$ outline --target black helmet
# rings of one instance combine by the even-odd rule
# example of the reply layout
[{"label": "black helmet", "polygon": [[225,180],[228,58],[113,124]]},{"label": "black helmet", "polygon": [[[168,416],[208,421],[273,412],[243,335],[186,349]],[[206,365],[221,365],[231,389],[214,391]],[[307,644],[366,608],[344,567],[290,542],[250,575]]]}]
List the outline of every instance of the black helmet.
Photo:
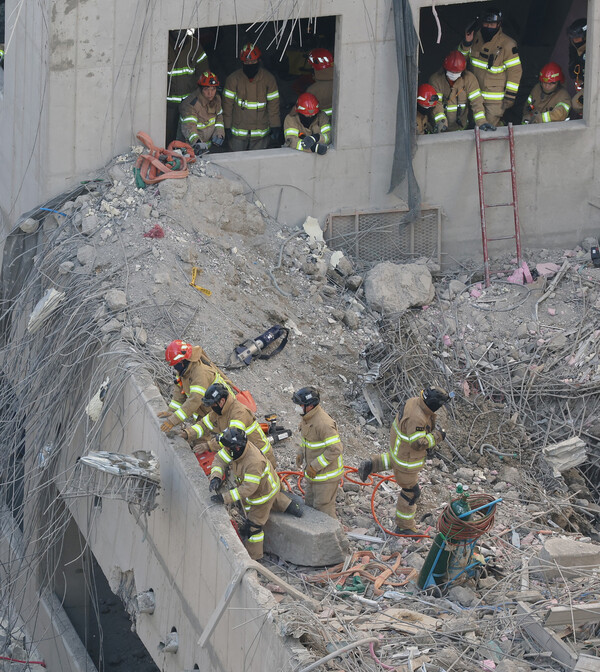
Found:
[{"label": "black helmet", "polygon": [[587,34],[587,18],[581,18],[572,22],[567,28],[567,36],[571,39],[582,38],[585,42]]},{"label": "black helmet", "polygon": [[481,18],[481,23],[496,23],[500,24],[502,22],[503,14],[501,10],[493,6],[486,8],[482,13]]},{"label": "black helmet", "polygon": [[422,391],[421,395],[426,405],[431,411],[435,412],[445,404],[449,402],[454,395],[453,392],[449,395],[444,389],[436,387],[428,387]]},{"label": "black helmet", "polygon": [[292,401],[296,404],[304,406],[314,405],[318,405],[320,401],[320,394],[318,390],[311,386],[298,389],[292,396]]},{"label": "black helmet", "polygon": [[238,459],[243,453],[247,444],[247,437],[244,431],[236,427],[228,427],[219,437],[219,443],[231,453],[234,459]]},{"label": "black helmet", "polygon": [[202,403],[206,406],[213,406],[219,403],[222,398],[227,399],[229,395],[229,391],[226,386],[221,383],[213,383],[207,388],[203,398]]}]

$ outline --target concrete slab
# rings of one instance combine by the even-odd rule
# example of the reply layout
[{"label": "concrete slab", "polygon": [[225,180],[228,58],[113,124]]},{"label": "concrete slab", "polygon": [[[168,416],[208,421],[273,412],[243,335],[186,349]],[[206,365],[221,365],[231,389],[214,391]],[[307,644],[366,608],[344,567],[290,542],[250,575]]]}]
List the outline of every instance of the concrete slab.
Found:
[{"label": "concrete slab", "polygon": [[530,564],[530,569],[538,574],[542,573],[547,579],[561,577],[570,578],[579,576],[582,571],[587,571],[590,567],[600,567],[600,545],[567,539],[554,538],[546,541],[538,557],[533,559]]},{"label": "concrete slab", "polygon": [[323,566],[335,564],[343,561],[349,550],[348,541],[339,523],[335,520],[319,511],[305,506],[303,518],[298,518],[282,513],[272,513],[265,528],[264,550],[274,554],[282,559],[298,565],[309,566]]}]

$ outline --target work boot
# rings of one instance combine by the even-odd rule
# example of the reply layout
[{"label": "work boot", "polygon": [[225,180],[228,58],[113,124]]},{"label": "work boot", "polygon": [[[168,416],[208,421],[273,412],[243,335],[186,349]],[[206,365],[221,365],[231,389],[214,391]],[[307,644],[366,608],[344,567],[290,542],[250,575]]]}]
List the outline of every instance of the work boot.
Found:
[{"label": "work boot", "polygon": [[285,513],[299,518],[303,516],[303,506],[296,501],[292,500],[289,505],[285,510]]},{"label": "work boot", "polygon": [[361,462],[358,468],[358,474],[360,478],[365,483],[368,477],[372,473],[373,467],[371,458],[361,461]]},{"label": "work boot", "polygon": [[417,535],[417,536],[421,534],[417,529],[413,528],[400,528],[396,525],[394,532],[399,535],[406,536],[413,536]]}]

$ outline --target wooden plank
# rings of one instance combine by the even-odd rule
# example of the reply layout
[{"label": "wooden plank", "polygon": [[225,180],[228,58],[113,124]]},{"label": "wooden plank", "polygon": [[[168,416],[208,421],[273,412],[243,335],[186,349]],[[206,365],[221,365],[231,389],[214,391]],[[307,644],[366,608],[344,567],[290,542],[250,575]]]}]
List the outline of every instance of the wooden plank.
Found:
[{"label": "wooden plank", "polygon": [[542,650],[550,650],[555,660],[559,661],[568,671],[572,670],[577,662],[577,656],[573,650],[559,639],[556,635],[542,625],[534,615],[528,605],[523,602],[517,602],[518,624],[524,630],[542,647]]},{"label": "wooden plank", "polygon": [[573,625],[578,626],[587,623],[593,623],[600,622],[600,602],[594,602],[596,603],[578,604],[572,607],[562,606],[551,608],[545,621],[544,625],[548,627],[554,627],[566,625]]}]

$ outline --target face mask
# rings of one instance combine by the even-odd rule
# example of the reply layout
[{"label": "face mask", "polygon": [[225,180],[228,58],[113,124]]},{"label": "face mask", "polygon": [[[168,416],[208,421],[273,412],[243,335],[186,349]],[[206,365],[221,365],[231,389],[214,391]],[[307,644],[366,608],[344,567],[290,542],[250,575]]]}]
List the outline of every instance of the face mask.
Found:
[{"label": "face mask", "polygon": [[303,125],[308,129],[316,118],[317,115],[307,116],[300,114],[299,115],[300,119]]},{"label": "face mask", "polygon": [[498,28],[490,28],[482,27],[481,29],[481,33],[484,40],[484,42],[489,42],[495,35],[498,32]]},{"label": "face mask", "polygon": [[253,64],[243,64],[242,68],[245,75],[250,79],[254,78],[258,72],[259,68],[259,63]]},{"label": "face mask", "polygon": [[184,360],[180,362],[179,362],[172,367],[177,371],[177,372],[180,376],[184,374],[187,369],[189,365],[189,360]]},{"label": "face mask", "polygon": [[294,408],[295,412],[300,415],[303,416],[304,414],[304,407],[299,405],[295,405]]},{"label": "face mask", "polygon": [[212,412],[213,410],[216,414],[221,415],[222,413],[222,409],[220,405],[217,404],[211,407]]},{"label": "face mask", "polygon": [[446,75],[447,79],[453,82],[457,80],[461,75],[463,73],[458,72],[454,72],[446,71]]}]

